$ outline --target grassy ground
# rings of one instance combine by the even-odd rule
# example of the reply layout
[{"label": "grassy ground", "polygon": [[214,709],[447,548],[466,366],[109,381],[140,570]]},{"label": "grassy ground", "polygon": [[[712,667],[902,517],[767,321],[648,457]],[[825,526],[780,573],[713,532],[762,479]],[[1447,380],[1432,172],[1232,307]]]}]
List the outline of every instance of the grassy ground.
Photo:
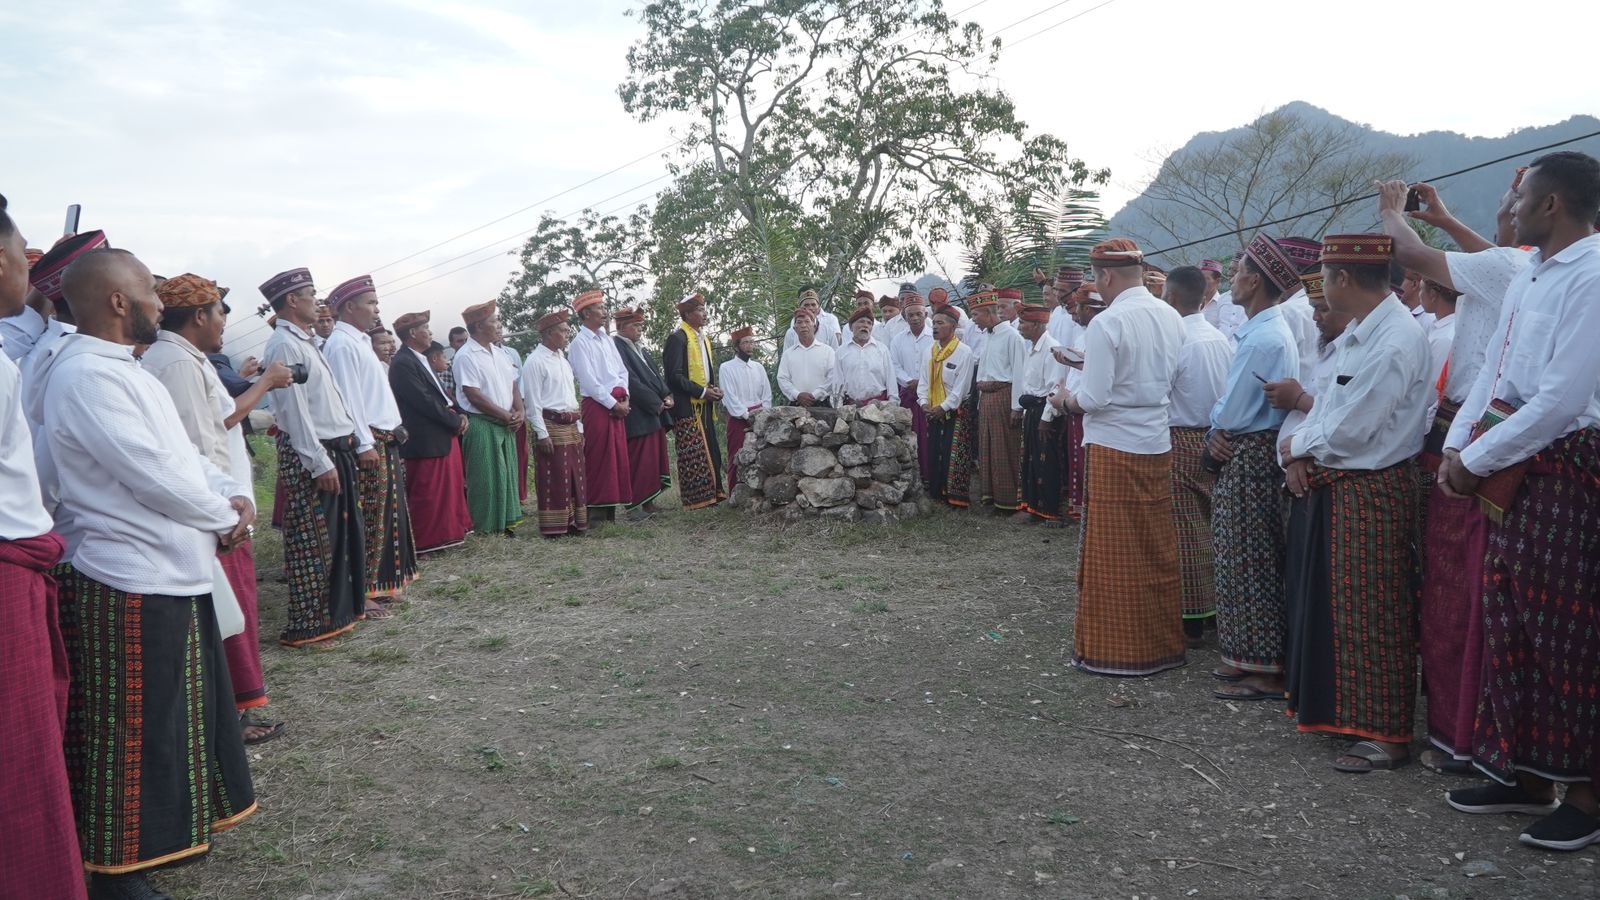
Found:
[{"label": "grassy ground", "polygon": [[[644,526],[614,525],[584,539],[473,538],[466,548],[431,558],[396,618],[364,625],[330,652],[264,648],[272,715],[291,722],[289,734],[253,753],[261,813],[217,840],[210,859],[159,877],[179,897],[341,898],[1077,897],[1594,897],[1600,890],[1596,853],[1545,855],[1516,845],[1523,819],[1455,815],[1440,798],[1450,782],[1416,767],[1359,777],[1333,773],[1334,741],[1296,734],[1278,704],[1228,704],[1210,700],[1212,649],[1193,654],[1188,668],[1149,679],[1104,680],[1069,671],[1074,534],[1021,528],[987,516],[949,513],[883,530],[778,526],[715,510],[666,514]],[[270,641],[284,621],[275,536],[261,536],[263,635]],[[1495,871],[1465,878],[1487,860]]]}]

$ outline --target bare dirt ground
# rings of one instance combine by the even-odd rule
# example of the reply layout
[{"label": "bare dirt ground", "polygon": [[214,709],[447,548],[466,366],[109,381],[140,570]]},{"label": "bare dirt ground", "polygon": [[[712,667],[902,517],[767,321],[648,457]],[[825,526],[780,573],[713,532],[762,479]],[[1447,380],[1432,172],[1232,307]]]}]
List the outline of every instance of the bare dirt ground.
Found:
[{"label": "bare dirt ground", "polygon": [[[612,525],[585,539],[475,538],[464,549],[433,556],[395,619],[367,623],[327,653],[264,648],[272,704],[265,711],[292,723],[286,736],[253,752],[260,813],[216,841],[210,859],[157,877],[175,896],[193,898],[787,898],[794,897],[1381,898],[1600,897],[1599,853],[1544,854],[1517,845],[1524,819],[1457,815],[1442,803],[1449,781],[1415,766],[1355,777],[1332,772],[1335,741],[1295,733],[1280,704],[1212,701],[1213,649],[1192,653],[1190,667],[1148,679],[1106,680],[1070,671],[1075,532],[1022,528],[986,515],[948,513],[880,530],[758,524],[733,511],[670,512],[643,526]],[[276,638],[285,600],[274,537],[260,540],[264,639]]]}]

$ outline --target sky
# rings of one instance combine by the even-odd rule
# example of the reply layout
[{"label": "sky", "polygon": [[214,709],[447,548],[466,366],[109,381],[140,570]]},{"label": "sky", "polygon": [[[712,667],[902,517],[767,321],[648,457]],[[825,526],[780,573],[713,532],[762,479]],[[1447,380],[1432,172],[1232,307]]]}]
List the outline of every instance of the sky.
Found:
[{"label": "sky", "polygon": [[[567,2],[364,0],[246,4],[224,0],[79,0],[71,16],[44,15],[22,3],[0,6],[0,117],[7,134],[0,188],[32,246],[47,247],[60,233],[67,204],[83,204],[83,228],[100,228],[163,275],[192,270],[232,287],[236,320],[260,302],[255,286],[280,269],[308,265],[323,292],[350,276],[375,274],[385,319],[426,307],[452,325],[462,307],[496,296],[516,264],[509,252],[544,213],[614,212],[651,199],[665,170],[655,150],[674,141],[673,121],[639,124],[623,110],[615,89],[626,77],[626,49],[643,33],[626,0]],[[1073,155],[1114,173],[1105,195],[1108,214],[1138,192],[1164,156],[1198,132],[1230,129],[1294,99],[1383,130],[1406,134],[1441,129],[1486,137],[1600,111],[1587,44],[1564,47],[1536,23],[1508,16],[1506,4],[1463,0],[1348,0],[1330,17],[1322,6],[1255,0],[946,0],[946,7],[1006,42],[991,82],[1009,92],[1029,127],[1065,138]],[[1545,21],[1595,21],[1589,2],[1558,0],[1537,7]],[[244,341],[255,323],[239,321],[231,332]]]}]

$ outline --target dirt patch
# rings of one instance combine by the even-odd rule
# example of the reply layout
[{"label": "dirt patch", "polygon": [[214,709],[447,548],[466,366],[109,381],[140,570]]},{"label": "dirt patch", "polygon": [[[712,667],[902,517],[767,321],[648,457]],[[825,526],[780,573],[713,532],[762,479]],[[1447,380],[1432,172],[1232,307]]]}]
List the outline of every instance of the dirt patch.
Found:
[{"label": "dirt patch", "polygon": [[[807,897],[1591,897],[1600,892],[1596,850],[1574,855],[1539,854],[1516,844],[1524,819],[1457,815],[1444,805],[1441,791],[1455,783],[1415,767],[1354,778],[1329,769],[1337,742],[1296,733],[1278,705],[1210,700],[1214,648],[1192,653],[1190,667],[1148,679],[1106,680],[1068,670],[1076,534],[1015,526],[985,515],[948,513],[881,529],[763,524],[723,510],[666,514],[645,526],[612,525],[583,540],[474,538],[465,549],[427,558],[424,575],[395,619],[367,624],[328,653],[264,648],[272,715],[291,722],[287,736],[253,754],[261,813],[216,841],[210,859],[159,877],[179,897],[613,897],[636,898]],[[276,636],[285,605],[273,537],[262,537],[263,635]],[[1491,873],[1464,877],[1473,860],[1493,862]]]}]

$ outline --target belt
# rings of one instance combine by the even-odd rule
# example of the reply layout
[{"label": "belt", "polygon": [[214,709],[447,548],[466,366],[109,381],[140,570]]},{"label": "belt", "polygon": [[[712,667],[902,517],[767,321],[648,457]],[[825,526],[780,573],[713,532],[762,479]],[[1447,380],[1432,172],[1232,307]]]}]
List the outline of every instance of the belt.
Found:
[{"label": "belt", "polygon": [[541,417],[546,421],[564,425],[571,425],[581,420],[581,413],[573,411],[558,411],[547,409],[541,409]]}]

